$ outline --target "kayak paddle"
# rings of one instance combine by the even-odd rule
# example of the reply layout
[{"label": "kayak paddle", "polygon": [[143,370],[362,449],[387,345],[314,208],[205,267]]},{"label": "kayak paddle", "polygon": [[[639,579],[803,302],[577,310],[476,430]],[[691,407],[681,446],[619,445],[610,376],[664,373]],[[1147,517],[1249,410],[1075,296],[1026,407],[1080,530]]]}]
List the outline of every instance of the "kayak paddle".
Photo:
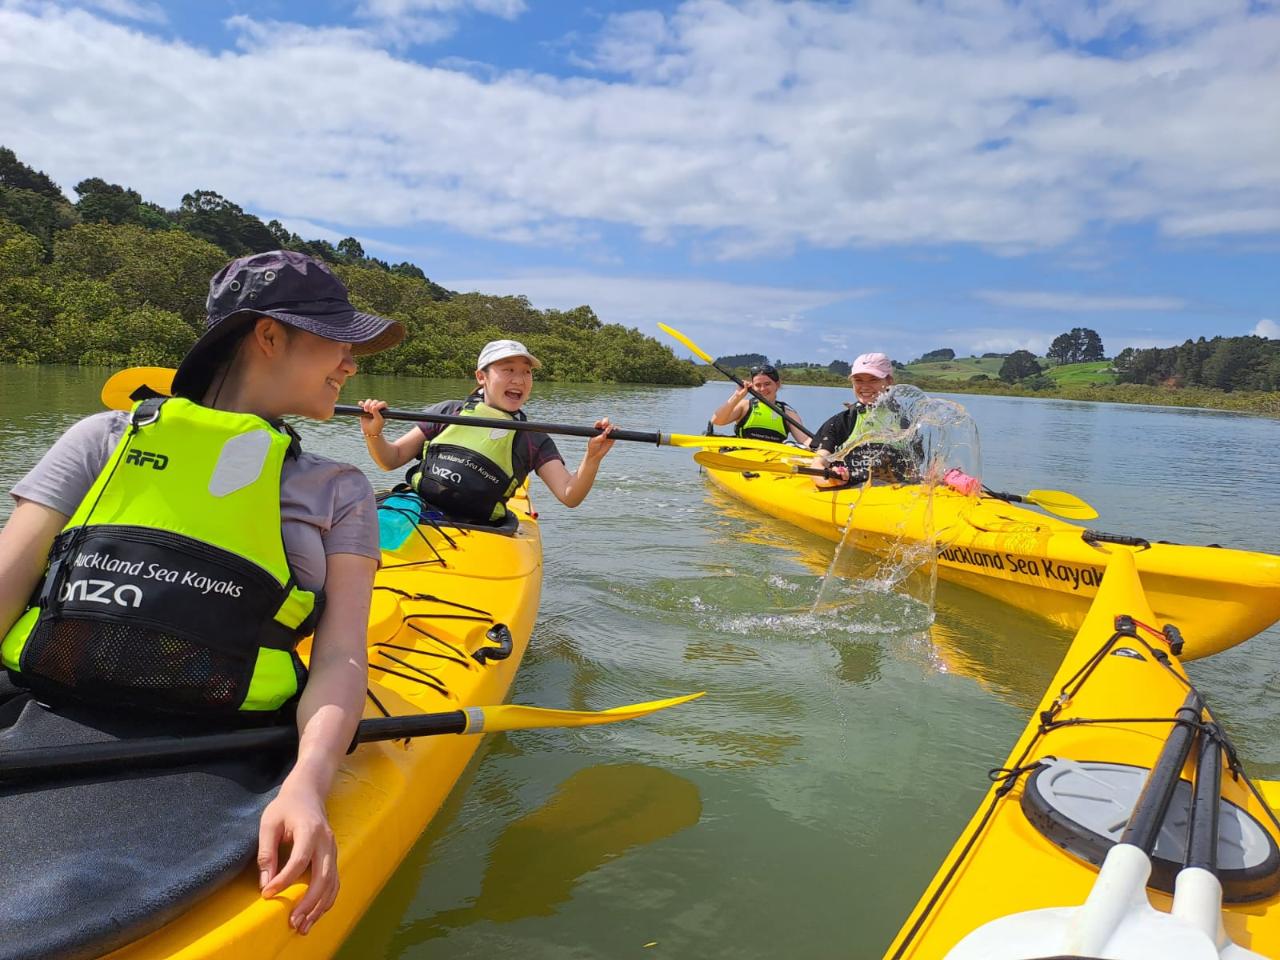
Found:
[{"label": "kayak paddle", "polygon": [[808,436],[812,436],[812,432],[807,429],[803,424],[791,417],[778,406],[769,401],[740,379],[731,371],[721,366],[709,355],[682,333],[663,323],[658,323],[659,328],[682,344],[697,356],[734,382],[740,387],[745,387],[749,393],[776,413],[790,426],[794,427]]},{"label": "kayak paddle", "polygon": [[994,491],[984,486],[983,491],[987,496],[1009,502],[1026,503],[1038,506],[1050,513],[1068,518],[1086,520],[1098,518],[1099,514],[1091,505],[1074,495],[1063,491],[1053,490],[1033,490],[1021,495]]},{"label": "kayak paddle", "polygon": [[[835,478],[839,475],[831,468],[818,468],[780,461],[752,461],[708,451],[695,453],[693,459],[700,465],[714,469],[760,473],[761,472],[818,476],[826,478]],[[737,438],[721,438],[729,444],[733,444]]]},{"label": "kayak paddle", "polygon": [[[0,783],[28,782],[147,767],[173,766],[221,755],[290,746],[298,742],[295,725],[279,725],[184,737],[149,737],[0,752]],[[595,711],[572,711],[511,704],[469,707],[453,711],[361,720],[350,749],[364,743],[447,734],[477,734],[556,727],[579,727],[611,723],[640,717],[702,697],[701,693]]]},{"label": "kayak paddle", "polygon": [[[109,409],[128,410],[139,400],[157,396],[169,396],[172,386],[173,369],[139,366],[118,372],[108,379],[102,390],[102,401]],[[383,418],[402,421],[453,424],[519,431],[534,431],[549,434],[591,438],[603,433],[597,428],[563,424],[450,415],[386,409],[382,411]],[[614,429],[610,433],[611,439],[686,448],[724,447],[727,438],[701,435],[689,435],[649,431]],[[731,442],[737,447],[770,452],[788,451],[796,449],[777,442],[734,437]],[[335,414],[367,416],[358,405],[335,405]]]},{"label": "kayak paddle", "polygon": [[[1016,958],[1056,956],[1130,958],[1164,957],[1197,960],[1220,957],[1215,945],[1201,931],[1151,906],[1145,890],[1151,871],[1151,855],[1196,736],[1203,705],[1194,689],[1179,709],[1174,724],[1136,802],[1120,841],[1109,849],[1083,906],[1039,909],[1005,916],[982,925],[964,937],[947,955],[949,960],[1012,960]],[[1249,952],[1222,954],[1231,957],[1258,956]]]},{"label": "kayak paddle", "polygon": [[[996,492],[983,488],[986,495],[1002,500],[1035,504],[1048,513],[1070,518],[1091,519],[1098,516],[1091,506],[1079,498],[1065,491],[1047,490],[1034,490],[1024,495]],[[707,468],[748,472],[763,472],[831,477],[836,476],[830,469],[815,468],[777,461],[758,461],[732,457],[710,452],[694,454],[695,461]],[[721,438],[725,446],[736,444],[737,438]]]}]

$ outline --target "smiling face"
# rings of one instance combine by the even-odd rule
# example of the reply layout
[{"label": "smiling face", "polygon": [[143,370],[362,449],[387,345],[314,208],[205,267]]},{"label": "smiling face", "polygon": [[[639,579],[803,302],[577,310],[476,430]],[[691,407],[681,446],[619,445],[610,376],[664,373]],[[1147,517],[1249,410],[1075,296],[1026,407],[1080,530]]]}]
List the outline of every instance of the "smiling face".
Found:
[{"label": "smiling face", "polygon": [[779,386],[778,382],[763,373],[759,373],[753,376],[749,384],[754,391],[759,394],[767,400],[771,402],[775,399]]},{"label": "smiling face", "polygon": [[874,403],[884,391],[893,384],[893,377],[880,378],[868,373],[859,373],[850,377],[854,391],[859,402],[868,406]]},{"label": "smiling face", "polygon": [[529,359],[521,355],[495,362],[476,372],[477,384],[483,388],[486,404],[509,413],[517,412],[529,398],[533,383],[533,366]]},{"label": "smiling face", "polygon": [[281,326],[286,331],[287,347],[280,355],[276,367],[276,381],[282,395],[288,398],[289,413],[323,421],[332,418],[342,386],[358,370],[351,344],[328,339],[303,330]]}]

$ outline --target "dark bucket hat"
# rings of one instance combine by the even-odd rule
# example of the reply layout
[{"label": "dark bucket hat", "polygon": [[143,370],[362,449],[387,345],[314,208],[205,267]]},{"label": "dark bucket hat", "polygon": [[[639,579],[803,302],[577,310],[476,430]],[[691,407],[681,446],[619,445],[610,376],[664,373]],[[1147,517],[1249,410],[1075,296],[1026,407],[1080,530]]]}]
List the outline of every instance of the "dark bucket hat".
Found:
[{"label": "dark bucket hat", "polygon": [[355,355],[369,355],[397,345],[405,336],[405,327],[398,321],[357,311],[350,303],[347,288],[322,262],[295,251],[277,250],[239,258],[228,263],[210,281],[205,332],[182,360],[174,376],[173,394],[200,401],[225,354],[228,339],[259,317],[271,317],[289,325],[331,340],[353,344]]}]

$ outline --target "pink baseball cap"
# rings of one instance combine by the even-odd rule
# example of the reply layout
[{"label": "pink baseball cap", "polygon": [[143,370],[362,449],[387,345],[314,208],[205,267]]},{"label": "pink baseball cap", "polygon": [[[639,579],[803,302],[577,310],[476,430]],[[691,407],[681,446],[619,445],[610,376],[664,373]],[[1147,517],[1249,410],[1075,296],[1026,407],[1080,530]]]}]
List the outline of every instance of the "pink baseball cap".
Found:
[{"label": "pink baseball cap", "polygon": [[887,379],[892,376],[892,361],[885,353],[867,353],[858,356],[853,363],[849,376],[853,376],[857,374],[870,374],[881,379]]}]

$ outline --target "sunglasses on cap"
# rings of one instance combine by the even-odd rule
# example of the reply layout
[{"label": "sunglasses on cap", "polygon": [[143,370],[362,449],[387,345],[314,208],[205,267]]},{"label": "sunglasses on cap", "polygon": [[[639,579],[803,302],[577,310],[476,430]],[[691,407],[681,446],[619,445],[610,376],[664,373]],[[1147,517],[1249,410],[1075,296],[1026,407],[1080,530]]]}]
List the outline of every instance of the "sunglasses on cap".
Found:
[{"label": "sunglasses on cap", "polygon": [[777,382],[780,378],[777,369],[771,364],[755,365],[750,368],[749,373],[752,377],[762,374]]}]

